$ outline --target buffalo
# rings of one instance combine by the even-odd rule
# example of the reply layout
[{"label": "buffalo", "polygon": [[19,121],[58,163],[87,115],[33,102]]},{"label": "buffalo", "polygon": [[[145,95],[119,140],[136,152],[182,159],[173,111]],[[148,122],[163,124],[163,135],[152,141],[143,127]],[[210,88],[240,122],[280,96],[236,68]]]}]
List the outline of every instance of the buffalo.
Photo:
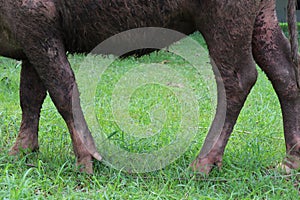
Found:
[{"label": "buffalo", "polygon": [[[74,150],[77,160],[77,164],[82,165],[87,173],[93,173],[92,159],[102,160],[92,137],[80,108],[79,94],[74,75],[65,53],[90,52],[95,46],[109,37],[126,30],[143,27],[161,27],[175,30],[188,35],[198,30],[206,41],[211,59],[216,65],[225,88],[226,104],[225,122],[218,138],[209,148],[203,144],[207,150],[205,155],[199,155],[191,165],[193,169],[200,172],[209,173],[213,166],[221,166],[224,150],[239,114],[248,95],[257,78],[256,63],[267,74],[278,96],[282,111],[287,154],[283,166],[288,169],[296,169],[300,167],[300,99],[298,75],[298,55],[294,53],[297,45],[293,39],[291,44],[282,32],[279,26],[275,11],[275,0],[164,0],[86,0],[82,1],[68,0],[0,0],[0,55],[22,61],[20,92],[20,100],[22,112],[22,119],[19,133],[15,143],[9,153],[13,155],[19,153],[21,149],[38,150],[38,127],[41,107],[48,92],[58,111],[65,121],[71,135]],[[217,121],[218,116],[222,113],[219,103],[212,128]],[[81,119],[79,124],[74,122],[74,107],[77,108],[77,116]],[[294,6],[295,1],[290,0],[291,10]]]}]

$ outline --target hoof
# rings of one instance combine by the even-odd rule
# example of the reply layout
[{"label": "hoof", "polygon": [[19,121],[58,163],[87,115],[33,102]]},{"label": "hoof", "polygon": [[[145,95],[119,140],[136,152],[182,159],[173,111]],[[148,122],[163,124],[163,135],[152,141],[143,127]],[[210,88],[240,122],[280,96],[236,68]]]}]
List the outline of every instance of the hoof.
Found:
[{"label": "hoof", "polygon": [[90,154],[89,156],[85,156],[84,158],[81,158],[77,160],[76,165],[79,169],[79,171],[85,173],[89,174],[93,174],[93,158]]},{"label": "hoof", "polygon": [[80,151],[75,151],[75,154],[77,158],[76,166],[79,167],[79,171],[82,172],[84,172],[88,174],[93,174],[93,159],[100,161],[102,160],[102,158],[100,154],[96,151],[95,151],[92,153],[91,153],[87,150],[89,149],[83,148],[84,149],[78,148],[75,149]]},{"label": "hoof", "polygon": [[276,169],[281,173],[287,174],[287,175],[291,174],[292,170],[290,167],[282,162],[280,163],[276,166]]},{"label": "hoof", "polygon": [[11,148],[8,153],[10,156],[14,156],[20,154],[20,153],[27,154],[34,152],[38,152],[39,150],[39,146],[37,145],[28,145],[26,142],[25,144],[20,142],[16,142],[14,146],[12,147]]},{"label": "hoof", "polygon": [[300,158],[299,158],[295,156],[289,155],[279,164],[278,164],[276,168],[281,172],[285,173],[286,174],[291,174],[293,170],[299,170],[300,168]]},{"label": "hoof", "polygon": [[38,139],[37,134],[27,131],[20,131],[14,145],[11,148],[9,152],[9,155],[16,155],[20,153],[29,154],[27,153],[35,152],[39,150]]},{"label": "hoof", "polygon": [[90,152],[85,151],[84,154],[82,151],[80,155],[77,154],[77,160],[76,165],[79,169],[79,171],[85,173],[89,174],[93,174],[93,161],[94,159],[99,161],[103,160],[102,159],[101,155],[97,152],[95,152],[92,154],[88,153]]},{"label": "hoof", "polygon": [[220,170],[222,166],[222,162],[220,161],[212,161],[212,159],[206,158],[198,158],[190,164],[190,168],[196,173],[204,174],[205,175],[209,175],[209,174],[216,165]]}]

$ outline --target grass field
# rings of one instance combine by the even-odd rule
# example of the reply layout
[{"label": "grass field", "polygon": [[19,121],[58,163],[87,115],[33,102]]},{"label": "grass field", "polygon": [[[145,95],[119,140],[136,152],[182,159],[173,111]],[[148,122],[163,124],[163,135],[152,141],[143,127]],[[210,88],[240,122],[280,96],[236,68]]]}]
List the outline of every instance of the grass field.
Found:
[{"label": "grass field", "polygon": [[[159,133],[151,137],[137,139],[129,134],[124,133],[114,119],[111,102],[115,84],[129,72],[142,64],[156,63],[168,66],[175,70],[188,80],[189,86],[195,95],[201,121],[197,125],[199,129],[184,154],[175,161],[159,170],[146,173],[130,173],[115,169],[99,162],[95,162],[95,172],[92,176],[76,172],[75,165],[75,159],[72,149],[71,142],[66,126],[48,96],[42,108],[39,134],[40,152],[25,156],[11,157],[7,154],[17,135],[21,118],[21,112],[18,93],[20,68],[20,62],[0,57],[0,151],[0,199],[297,199],[299,195],[299,181],[298,174],[285,175],[273,169],[282,159],[285,154],[282,121],[279,103],[270,83],[260,69],[258,80],[246,102],[225,152],[222,170],[215,169],[208,177],[194,174],[188,169],[188,165],[195,157],[200,149],[211,120],[212,114],[209,93],[197,72],[184,61],[177,56],[161,51],[139,59],[131,58],[116,61],[107,69],[97,87],[97,92],[95,98],[95,107],[97,118],[103,130],[113,144],[129,152],[136,153],[153,152],[175,141],[180,128],[181,103],[169,87],[174,87],[177,91],[186,85],[177,84],[166,86],[158,84],[148,84],[142,85],[136,89],[130,98],[128,111],[133,120],[148,128],[152,121],[154,115],[157,110],[164,109],[162,118],[166,119]],[[80,55],[70,56],[71,66],[77,71],[85,57]],[[201,37],[195,33],[194,38],[203,44]]]}]

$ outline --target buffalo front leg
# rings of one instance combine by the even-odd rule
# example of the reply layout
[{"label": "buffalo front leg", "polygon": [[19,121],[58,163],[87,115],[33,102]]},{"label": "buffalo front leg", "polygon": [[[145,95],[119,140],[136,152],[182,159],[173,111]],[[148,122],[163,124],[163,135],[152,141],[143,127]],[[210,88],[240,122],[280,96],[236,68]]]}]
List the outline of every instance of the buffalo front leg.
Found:
[{"label": "buffalo front leg", "polygon": [[82,171],[89,173],[93,173],[92,157],[101,160],[101,157],[97,151],[94,141],[88,128],[81,109],[79,99],[79,94],[73,72],[67,59],[63,44],[60,40],[51,38],[45,42],[43,47],[39,47],[39,43],[35,45],[36,48],[25,49],[29,59],[34,65],[36,71],[48,92],[57,109],[65,121],[71,135],[73,147],[77,160],[77,164],[83,167]]},{"label": "buffalo front leg", "polygon": [[39,149],[38,140],[38,129],[40,113],[41,108],[44,100],[46,96],[46,90],[44,86],[32,65],[26,59],[22,63],[21,75],[20,86],[20,103],[22,111],[22,118],[20,130],[15,143],[11,149],[10,152],[11,155],[15,155],[20,151],[30,152],[31,151],[36,151]]},{"label": "buffalo front leg", "polygon": [[[288,171],[291,169],[298,169],[300,166],[300,90],[297,86],[295,68],[292,61],[290,44],[282,32],[279,26],[274,11],[274,5],[272,6],[266,5],[262,10],[256,20],[253,38],[253,51],[254,57],[258,64],[270,79],[280,101],[283,119],[285,140],[286,144],[286,158],[282,166]],[[270,2],[266,2],[266,4],[271,4]]]},{"label": "buffalo front leg", "polygon": [[101,161],[101,157],[97,151],[95,144],[82,113],[79,101],[79,94],[73,72],[67,59],[66,52],[63,39],[62,40],[64,27],[61,27],[61,15],[54,1],[13,1],[12,4],[16,8],[11,30],[16,30],[14,33],[17,41],[20,46],[37,73],[55,105],[61,115],[66,123],[71,135],[74,152],[77,159],[77,164],[84,166],[83,170],[91,174],[93,170],[92,157]]}]

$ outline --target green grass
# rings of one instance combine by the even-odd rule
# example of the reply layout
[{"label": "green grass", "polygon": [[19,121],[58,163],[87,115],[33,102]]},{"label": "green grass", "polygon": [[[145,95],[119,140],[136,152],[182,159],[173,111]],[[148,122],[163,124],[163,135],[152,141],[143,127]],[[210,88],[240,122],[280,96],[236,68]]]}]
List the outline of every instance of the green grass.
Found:
[{"label": "green grass", "polygon": [[[290,35],[289,34],[288,31],[289,33],[288,28],[288,24],[286,23],[282,23],[280,24],[281,28],[286,36]],[[300,33],[299,35],[300,31],[300,24],[298,21],[297,25],[298,31],[298,39],[299,37]]]},{"label": "green grass", "polygon": [[[143,63],[165,63],[189,80],[189,86],[194,92],[199,108],[199,130],[184,154],[174,162],[160,170],[147,173],[126,173],[107,166],[99,162],[95,162],[95,173],[91,175],[78,173],[75,168],[75,158],[73,154],[71,142],[66,126],[48,96],[44,104],[41,115],[39,138],[40,146],[40,153],[35,153],[25,156],[11,157],[6,154],[14,142],[18,131],[21,115],[18,93],[20,62],[0,57],[0,137],[0,199],[155,199],[297,199],[299,194],[299,181],[296,174],[290,176],[284,175],[271,168],[281,161],[285,154],[285,150],[281,114],[279,104],[271,85],[259,68],[259,78],[246,102],[225,152],[222,171],[214,170],[209,177],[192,175],[188,168],[189,163],[194,159],[200,149],[211,119],[211,107],[208,93],[200,76],[185,61],[170,53],[160,52],[139,59],[131,58],[116,61],[107,69],[98,85],[95,100],[96,114],[103,131],[113,144],[119,146],[129,152],[136,153],[152,152],[171,143],[175,140],[180,129],[181,104],[169,87],[158,84],[150,84],[139,87],[131,96],[128,107],[129,112],[134,121],[143,126],[151,125],[151,116],[156,115],[153,111],[153,106],[158,105],[165,109],[165,122],[160,133],[148,138],[137,138],[123,131],[122,127],[115,123],[111,105],[111,100],[115,85],[128,72]],[[80,55],[70,56],[70,62],[76,72],[84,58]],[[172,89],[180,91],[181,85],[177,85]],[[197,34],[193,36],[198,40],[203,41]]]}]

